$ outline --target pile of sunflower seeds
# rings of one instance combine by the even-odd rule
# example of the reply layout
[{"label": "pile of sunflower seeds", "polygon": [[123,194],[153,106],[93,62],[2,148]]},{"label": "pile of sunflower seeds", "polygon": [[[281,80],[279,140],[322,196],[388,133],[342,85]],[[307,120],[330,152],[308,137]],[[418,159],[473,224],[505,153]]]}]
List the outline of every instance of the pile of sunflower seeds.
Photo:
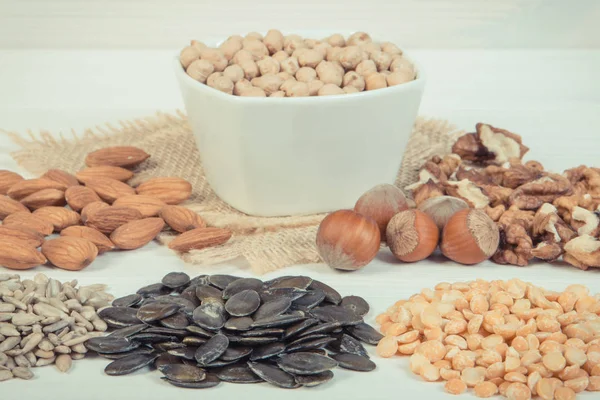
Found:
[{"label": "pile of sunflower seeds", "polygon": [[362,320],[370,308],[365,300],[356,296],[343,297],[330,286],[305,276],[287,276],[264,282],[254,278],[243,278],[227,275],[203,275],[192,279],[184,273],[173,272],[165,276],[161,282],[141,288],[136,293],[114,300],[111,306],[100,311],[99,315],[111,328],[118,328],[108,336],[90,339],[86,343],[86,347],[113,361],[104,370],[109,375],[126,375],[147,366],[154,366],[164,375],[162,379],[173,385],[186,388],[210,388],[222,382],[241,383],[254,383],[265,382],[284,388],[319,385],[333,379],[332,369],[337,366],[355,371],[372,371],[375,367],[362,343],[376,345],[383,336]]},{"label": "pile of sunflower seeds", "polygon": [[83,358],[88,351],[84,344],[89,339],[104,335],[108,325],[96,314],[97,310],[110,304],[114,297],[104,292],[106,285],[100,284],[77,287],[77,280],[63,283],[38,273],[33,280],[21,280],[18,274],[0,274],[0,382],[13,378],[30,379],[34,376],[30,368],[55,364],[59,371],[66,372],[71,368],[72,361]]}]

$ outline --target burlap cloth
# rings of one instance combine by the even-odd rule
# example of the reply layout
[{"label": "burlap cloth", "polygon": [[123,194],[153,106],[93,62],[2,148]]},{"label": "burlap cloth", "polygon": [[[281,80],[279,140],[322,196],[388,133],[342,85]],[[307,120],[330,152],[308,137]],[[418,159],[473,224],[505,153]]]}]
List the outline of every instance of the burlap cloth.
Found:
[{"label": "burlap cloth", "polygon": [[[295,217],[266,218],[249,216],[234,209],[219,199],[211,189],[205,178],[196,145],[184,113],[171,114],[159,113],[153,117],[121,122],[119,127],[108,125],[89,129],[81,133],[73,132],[69,137],[44,132],[23,134],[8,133],[21,149],[12,154],[15,160],[30,173],[38,175],[52,168],[59,168],[73,173],[84,167],[85,156],[91,151],[108,146],[133,145],[143,149],[152,156],[138,171],[130,183],[134,186],[150,178],[160,176],[178,176],[190,181],[194,189],[192,197],[185,205],[199,213],[209,226],[226,227],[233,231],[234,235],[228,243],[217,247],[194,251],[180,255],[185,262],[197,264],[215,264],[241,258],[246,261],[255,273],[261,274],[295,264],[320,262],[315,246],[315,238],[318,225],[324,214]],[[448,153],[454,140],[462,134],[446,121],[419,117],[416,123],[395,184],[401,188],[416,181],[419,167],[434,154],[442,155]],[[161,243],[168,243],[173,237],[171,233],[164,232],[158,238]]]}]

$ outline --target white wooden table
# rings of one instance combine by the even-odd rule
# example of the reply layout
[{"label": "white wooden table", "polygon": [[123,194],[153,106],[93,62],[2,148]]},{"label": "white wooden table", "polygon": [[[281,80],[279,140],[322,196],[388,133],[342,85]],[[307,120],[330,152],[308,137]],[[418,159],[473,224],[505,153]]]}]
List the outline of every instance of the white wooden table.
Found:
[{"label": "white wooden table", "polygon": [[[426,68],[428,83],[420,114],[449,119],[459,127],[470,130],[476,122],[483,121],[523,134],[525,144],[532,148],[528,158],[539,160],[549,169],[560,170],[585,163],[599,165],[600,131],[600,51],[540,51],[416,50],[411,53]],[[82,51],[16,50],[0,52],[0,129],[22,132],[28,129],[46,129],[58,133],[150,114],[157,110],[167,111],[183,108],[171,67],[171,51],[150,50],[146,51]],[[116,378],[105,376],[102,371],[107,361],[95,358],[77,361],[69,374],[61,374],[53,367],[35,369],[35,379],[28,382],[14,380],[0,384],[0,399],[134,399],[197,398],[258,399],[264,396],[277,396],[286,399],[300,399],[311,395],[332,400],[405,398],[448,399],[441,384],[426,384],[408,371],[406,358],[379,359],[369,347],[379,368],[373,373],[361,373],[335,369],[336,378],[323,387],[286,391],[267,385],[243,385],[223,384],[216,388],[200,392],[175,388],[161,381],[157,372],[147,372]],[[323,265],[301,265],[267,275],[265,279],[285,274],[305,274],[330,284],[344,295],[355,294],[367,298],[372,308],[366,322],[374,323],[374,317],[396,301],[442,281],[454,282],[475,279],[508,279],[517,277],[557,291],[572,283],[587,284],[595,293],[600,292],[600,270],[582,271],[565,266],[535,265],[525,268],[484,263],[473,267],[460,266],[439,258],[413,264],[400,264],[384,251],[369,265],[356,273],[338,273]],[[83,284],[105,282],[115,296],[126,295],[140,287],[160,280],[168,271],[184,271],[193,276],[202,273],[227,273],[249,276],[249,271],[237,265],[203,266],[186,265],[167,249],[152,243],[141,250],[103,255],[86,270],[76,273],[43,267],[21,273],[28,279],[39,271],[61,280],[77,278]],[[0,168],[20,171],[8,154],[17,148],[0,134]],[[595,394],[587,393],[580,398],[593,399]]]}]

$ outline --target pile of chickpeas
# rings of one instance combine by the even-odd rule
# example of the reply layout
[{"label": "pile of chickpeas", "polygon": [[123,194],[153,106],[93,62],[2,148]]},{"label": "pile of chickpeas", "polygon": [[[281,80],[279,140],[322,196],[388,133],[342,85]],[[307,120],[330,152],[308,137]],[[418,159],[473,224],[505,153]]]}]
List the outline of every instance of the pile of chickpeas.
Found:
[{"label": "pile of chickpeas", "polygon": [[217,48],[211,48],[200,42],[194,40],[180,52],[180,61],[187,74],[194,79],[220,91],[233,95],[253,97],[298,97],[348,94],[394,86],[414,80],[416,75],[415,68],[398,47],[391,42],[374,42],[368,33],[358,32],[346,38],[340,34],[335,34],[321,40],[306,39],[294,34],[285,36],[278,30],[270,30],[264,36],[256,32],[249,33],[244,37],[238,35],[230,37]]}]

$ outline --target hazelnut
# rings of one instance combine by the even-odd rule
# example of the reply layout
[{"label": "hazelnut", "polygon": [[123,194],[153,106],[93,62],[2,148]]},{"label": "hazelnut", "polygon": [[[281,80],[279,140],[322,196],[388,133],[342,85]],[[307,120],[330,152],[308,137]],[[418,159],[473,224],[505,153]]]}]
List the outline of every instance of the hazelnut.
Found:
[{"label": "hazelnut", "polygon": [[325,40],[328,44],[332,46],[343,47],[347,44],[346,43],[344,36],[340,34],[334,34],[325,39]]},{"label": "hazelnut", "polygon": [[496,224],[484,211],[476,209],[465,209],[455,213],[446,224],[443,230],[441,245],[441,249],[443,254],[450,259],[456,262],[464,264],[476,264],[490,258],[497,251],[499,244],[499,230]]},{"label": "hazelnut", "polygon": [[357,89],[357,91],[363,91],[365,87],[365,81],[363,77],[356,72],[354,71],[349,71],[344,75],[343,79],[342,84],[344,88],[350,86],[351,86]]},{"label": "hazelnut", "polygon": [[298,81],[306,82],[307,83],[317,78],[317,74],[315,70],[313,68],[307,67],[302,67],[296,72],[295,76]]},{"label": "hazelnut", "polygon": [[318,91],[318,96],[322,96],[335,95],[344,94],[346,93],[343,89],[336,85],[335,84],[327,83],[322,86]]},{"label": "hazelnut", "polygon": [[316,96],[321,88],[325,85],[322,81],[316,79],[309,82],[307,82],[309,90],[309,95],[312,96]]},{"label": "hazelnut", "polygon": [[279,51],[272,55],[272,58],[280,63],[284,60],[290,57],[289,56],[285,51]]},{"label": "hazelnut", "polygon": [[469,208],[469,206],[464,200],[450,196],[439,196],[430,198],[422,202],[417,208],[431,217],[441,231],[447,223],[450,218],[457,212],[463,209]]},{"label": "hazelnut", "polygon": [[235,83],[239,81],[244,78],[245,74],[243,69],[238,65],[234,64],[229,66],[223,71],[223,75],[228,77],[229,78]]},{"label": "hazelnut", "polygon": [[315,68],[323,59],[323,55],[318,51],[311,49],[307,49],[301,53],[298,57],[298,61],[300,66],[304,67],[308,67]]},{"label": "hazelnut", "polygon": [[367,91],[372,90],[380,89],[382,88],[386,88],[387,86],[386,76],[379,73],[372,73],[365,78],[365,83],[366,89]]},{"label": "hazelnut", "polygon": [[282,33],[278,30],[273,29],[268,31],[264,38],[263,42],[271,54],[274,54],[278,52],[282,51],[283,47],[284,38]]},{"label": "hazelnut", "polygon": [[205,60],[201,60],[197,59],[190,64],[186,70],[187,74],[194,79],[200,82],[205,83],[208,77],[214,72],[214,68],[213,64]]},{"label": "hazelnut", "polygon": [[389,221],[386,231],[387,244],[394,255],[400,260],[406,262],[414,262],[422,260],[430,256],[434,251],[438,245],[439,231],[434,221],[426,214],[420,210],[412,209],[399,212]]},{"label": "hazelnut", "polygon": [[369,263],[376,255],[380,247],[380,235],[378,226],[373,220],[349,210],[341,210],[330,214],[324,218],[318,229],[316,243],[318,252],[324,262],[333,268],[344,270],[357,270]]},{"label": "hazelnut", "polygon": [[259,69],[261,75],[276,74],[280,72],[280,66],[279,62],[270,57],[265,57],[265,58],[257,61],[256,63]]},{"label": "hazelnut", "polygon": [[382,241],[386,241],[386,230],[389,222],[394,215],[409,208],[404,194],[400,189],[393,185],[389,184],[381,184],[374,187],[362,195],[355,204],[354,211],[362,215],[369,217],[375,221],[379,227]]}]

